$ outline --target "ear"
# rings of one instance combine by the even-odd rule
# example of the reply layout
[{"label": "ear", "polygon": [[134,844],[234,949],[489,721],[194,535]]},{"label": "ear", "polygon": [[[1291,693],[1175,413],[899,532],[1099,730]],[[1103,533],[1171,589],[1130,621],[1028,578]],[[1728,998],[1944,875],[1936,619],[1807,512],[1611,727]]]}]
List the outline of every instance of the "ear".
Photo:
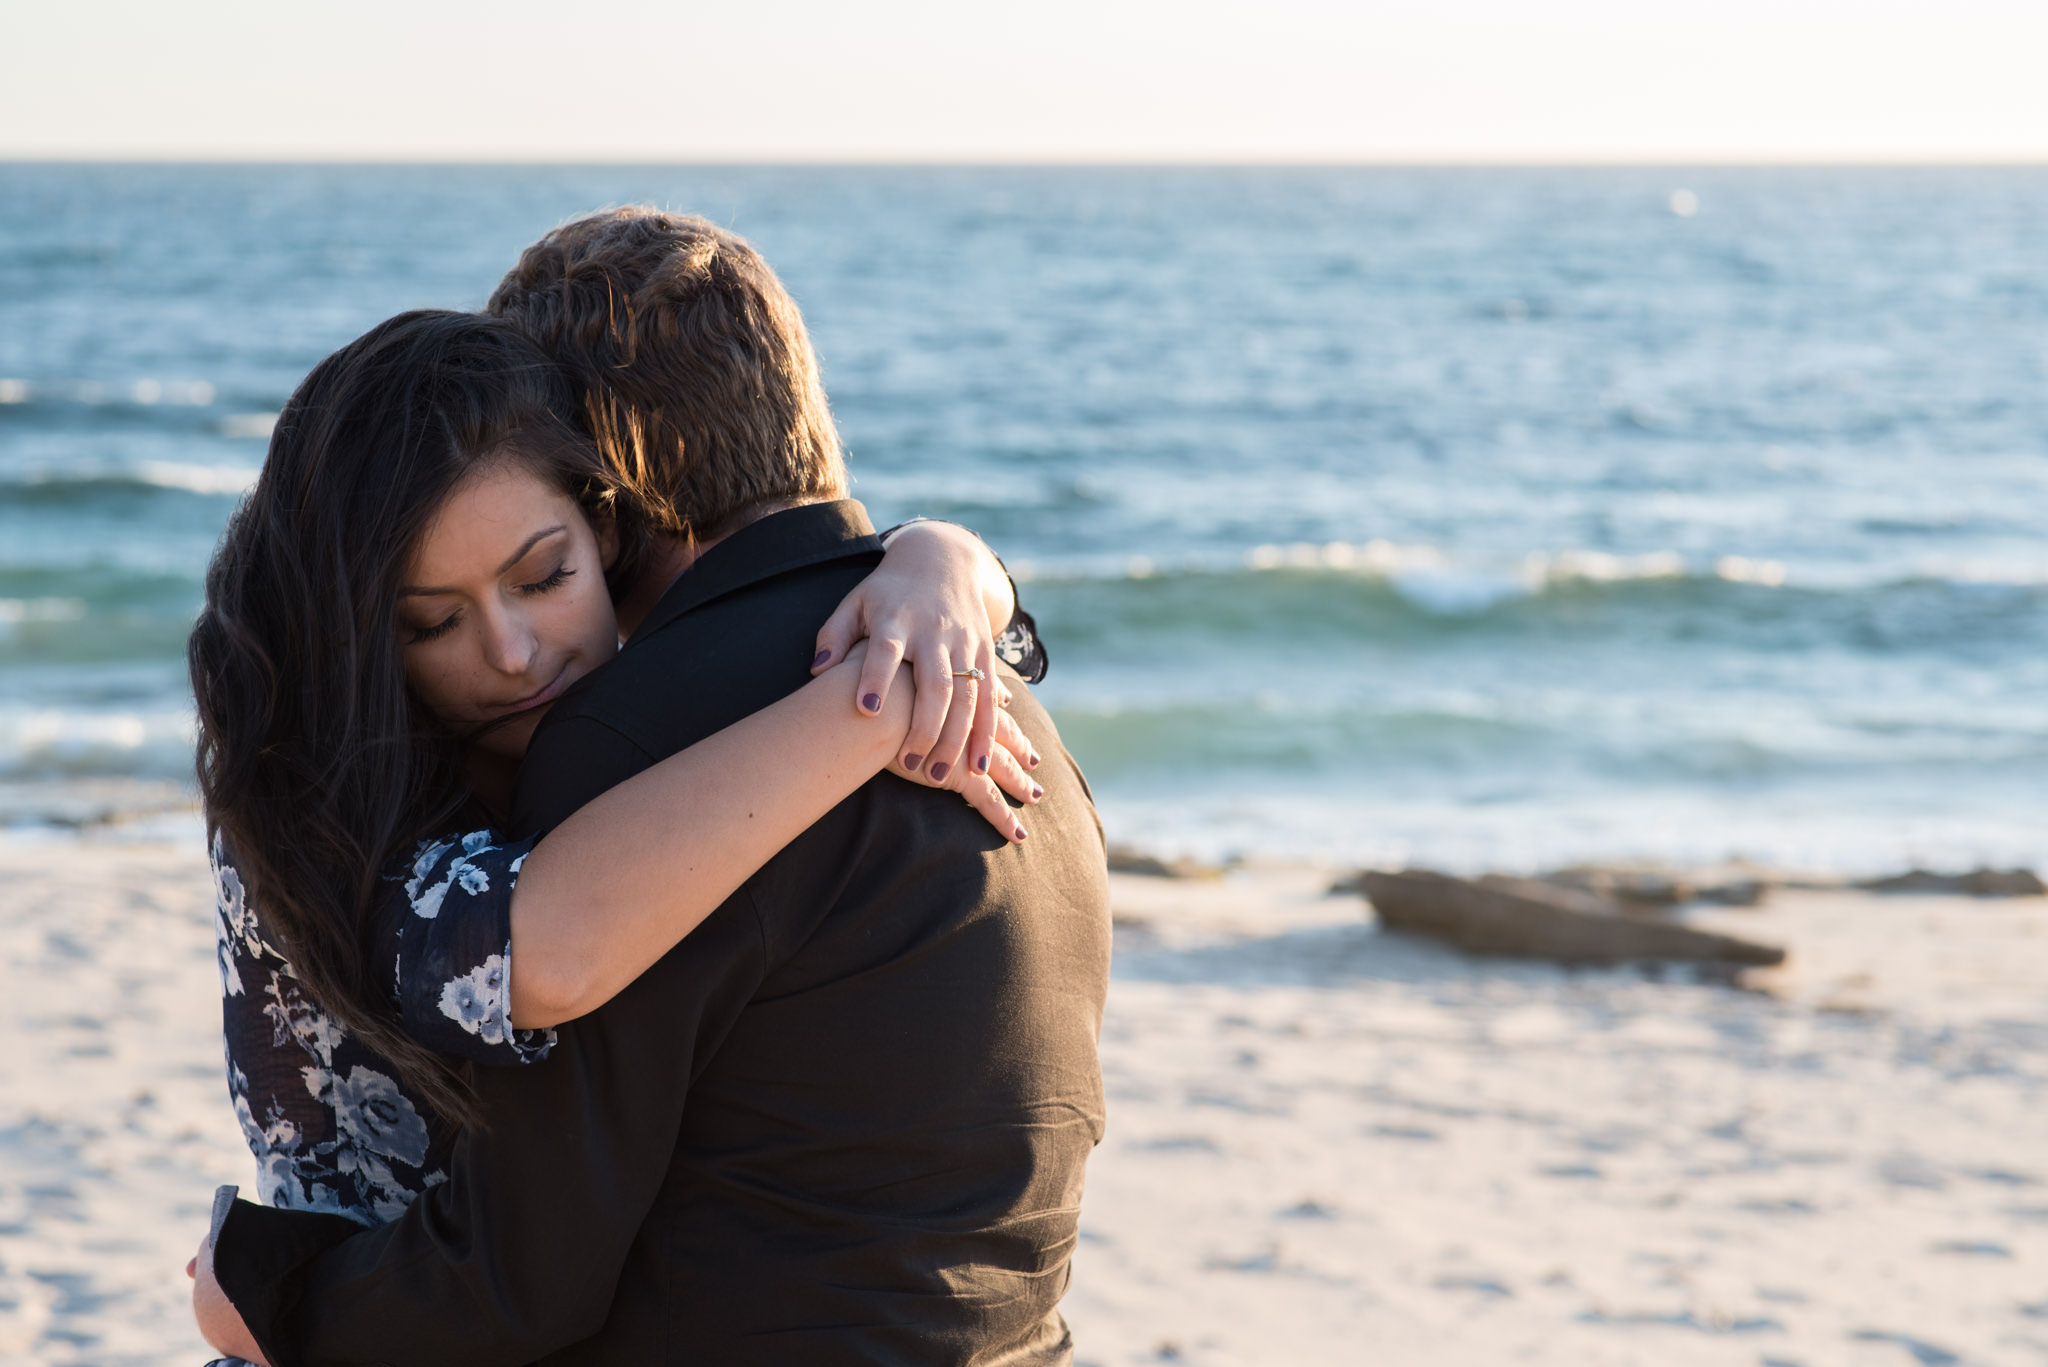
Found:
[{"label": "ear", "polygon": [[591,514],[590,521],[600,554],[601,568],[608,575],[615,567],[620,556],[621,542],[616,517],[608,511]]}]

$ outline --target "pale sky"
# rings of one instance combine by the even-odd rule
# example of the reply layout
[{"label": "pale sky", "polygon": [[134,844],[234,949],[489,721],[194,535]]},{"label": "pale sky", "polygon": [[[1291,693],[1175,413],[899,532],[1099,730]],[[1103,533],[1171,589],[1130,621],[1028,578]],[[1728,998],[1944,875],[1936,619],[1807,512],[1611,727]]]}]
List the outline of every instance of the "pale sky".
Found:
[{"label": "pale sky", "polygon": [[1042,0],[1006,5],[900,0],[624,0],[575,4],[466,0],[9,0],[0,18],[0,157],[558,160],[1769,161],[2048,160],[2048,0],[1265,0]]}]

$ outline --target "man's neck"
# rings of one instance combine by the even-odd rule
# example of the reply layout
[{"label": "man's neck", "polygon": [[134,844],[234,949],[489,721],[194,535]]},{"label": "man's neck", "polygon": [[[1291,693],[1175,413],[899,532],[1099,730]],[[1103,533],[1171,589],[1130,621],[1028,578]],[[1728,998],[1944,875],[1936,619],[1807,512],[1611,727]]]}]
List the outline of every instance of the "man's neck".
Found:
[{"label": "man's neck", "polygon": [[714,537],[696,538],[658,534],[643,567],[615,606],[621,640],[628,640],[674,583],[713,547],[745,527],[768,516],[818,500],[788,499],[769,502],[742,511],[726,522]]}]

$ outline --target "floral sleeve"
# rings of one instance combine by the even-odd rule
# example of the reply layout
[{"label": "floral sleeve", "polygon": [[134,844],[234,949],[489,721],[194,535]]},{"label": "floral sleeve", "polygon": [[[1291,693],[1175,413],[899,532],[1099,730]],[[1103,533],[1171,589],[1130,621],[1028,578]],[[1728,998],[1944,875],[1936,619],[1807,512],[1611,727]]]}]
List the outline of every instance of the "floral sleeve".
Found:
[{"label": "floral sleeve", "polygon": [[1013,668],[1026,682],[1035,684],[1043,681],[1048,669],[1048,656],[1034,618],[1023,608],[1020,598],[1010,623],[1003,633],[995,639],[995,647],[998,657]]},{"label": "floral sleeve", "polygon": [[392,968],[392,988],[407,1034],[429,1048],[490,1065],[524,1064],[544,1058],[556,1039],[554,1030],[518,1030],[510,1024],[510,901],[519,871],[535,840],[501,840],[493,830],[481,830],[419,843],[409,867],[386,878],[402,886],[403,895],[387,898],[378,926],[382,947]]}]

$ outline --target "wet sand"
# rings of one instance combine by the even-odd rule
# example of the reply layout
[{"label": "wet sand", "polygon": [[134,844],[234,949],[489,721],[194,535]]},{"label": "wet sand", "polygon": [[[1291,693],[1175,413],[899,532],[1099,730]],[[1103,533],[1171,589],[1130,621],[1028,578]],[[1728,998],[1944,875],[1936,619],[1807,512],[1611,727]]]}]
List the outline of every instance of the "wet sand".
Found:
[{"label": "wet sand", "polygon": [[[1111,1132],[1092,1163],[1069,1311],[1083,1363],[1310,1364],[1326,1363],[1961,1364],[2040,1363],[2048,1354],[2048,902],[1783,891],[1761,910],[1715,912],[1714,924],[1792,947],[1792,963],[1739,990],[1621,971],[1482,961],[1377,930],[1356,897],[1323,897],[1324,871],[1255,867],[1211,883],[1117,877],[1118,957],[1104,1041]],[[0,1361],[197,1366],[207,1355],[189,1326],[182,1266],[202,1232],[212,1186],[250,1177],[221,1076],[209,886],[196,836],[177,842],[0,836]]]}]

